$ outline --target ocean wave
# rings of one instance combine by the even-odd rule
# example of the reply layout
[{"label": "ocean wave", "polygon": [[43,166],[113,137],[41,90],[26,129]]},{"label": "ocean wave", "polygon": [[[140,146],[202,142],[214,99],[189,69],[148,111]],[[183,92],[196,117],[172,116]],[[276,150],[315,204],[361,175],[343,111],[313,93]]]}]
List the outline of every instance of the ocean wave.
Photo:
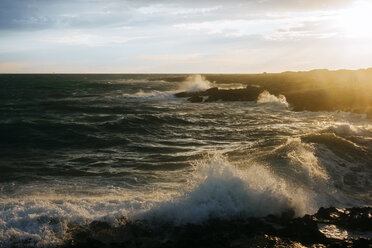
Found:
[{"label": "ocean wave", "polygon": [[366,126],[358,126],[348,123],[341,123],[341,124],[329,126],[325,131],[331,132],[337,134],[335,135],[350,136],[359,136],[372,137],[372,128],[370,125]]},{"label": "ocean wave", "polygon": [[[259,160],[263,163],[268,164],[275,175],[285,180],[287,184],[294,188],[298,187],[303,189],[305,193],[311,197],[312,209],[315,209],[322,206],[325,207],[336,205],[344,206],[348,206],[349,202],[335,182],[335,177],[330,171],[330,167],[337,166],[333,161],[334,157],[328,157],[329,164],[324,163],[324,161],[319,159],[317,147],[304,141],[302,138],[288,138],[280,144],[274,147],[273,151],[261,154]],[[312,213],[310,208],[307,213]]]},{"label": "ocean wave", "polygon": [[212,83],[205,78],[204,76],[198,75],[192,75],[188,77],[187,76],[186,80],[181,83],[178,90],[184,92],[195,92],[204,91],[210,88],[211,88]]},{"label": "ocean wave", "polygon": [[[338,205],[346,207],[365,204],[369,204],[372,200],[370,187],[371,181],[372,169],[369,164],[372,158],[372,153],[370,149],[371,143],[362,139],[354,137],[358,130],[350,130],[347,127],[345,136],[345,126],[340,129],[336,129],[338,134],[330,132],[333,128],[327,128],[321,132],[304,135],[301,139],[304,143],[314,147],[314,155],[316,156],[318,163],[320,163],[329,177],[329,183],[333,186],[328,191],[321,189],[324,192],[335,192],[331,194],[334,201],[326,200],[332,205]],[[354,193],[357,188],[359,193]]]},{"label": "ocean wave", "polygon": [[317,132],[312,133],[303,136],[303,140],[306,142],[324,146],[331,151],[340,158],[347,161],[352,162],[356,164],[361,163],[368,163],[369,160],[372,159],[372,152],[371,147],[372,143],[372,133],[369,125],[356,125],[348,123],[333,123],[333,124]]},{"label": "ocean wave", "polygon": [[52,194],[46,195],[30,195],[26,197],[1,200],[4,207],[0,210],[0,238],[4,247],[25,243],[39,247],[61,245],[65,240],[70,238],[69,227],[76,225],[86,225],[95,220],[105,221],[111,225],[116,225],[122,216],[126,216],[132,220],[145,220],[151,223],[171,223],[175,226],[190,223],[201,223],[211,218],[219,218],[226,219],[236,216],[246,217],[255,216],[259,217],[274,214],[278,215],[290,209],[295,211],[298,216],[315,210],[312,197],[299,187],[292,187],[284,180],[274,175],[265,166],[253,164],[244,169],[238,169],[225,158],[220,155],[216,154],[206,159],[196,162],[193,173],[187,176],[189,182],[181,186],[178,193],[160,192],[144,194],[140,192],[120,192],[111,196],[107,194],[101,197],[75,197],[71,195],[65,197]]},{"label": "ocean wave", "polygon": [[103,221],[113,225],[117,225],[121,218],[135,212],[141,212],[150,208],[155,201],[150,201],[142,194],[138,192],[134,196],[133,192],[117,192],[113,194],[108,193],[110,189],[105,189],[105,196],[97,197],[61,195],[51,193],[47,195],[39,194],[10,199],[1,200],[0,204],[3,206],[0,212],[0,247],[53,247],[62,245],[65,240],[70,238],[69,229],[76,225],[86,225],[95,220]]},{"label": "ocean wave", "polygon": [[284,95],[280,95],[276,96],[269,93],[269,92],[265,90],[259,95],[257,99],[257,103],[263,104],[272,103],[270,104],[275,104],[282,107],[288,108],[289,106],[288,101],[287,103],[286,98]]},{"label": "ocean wave", "polygon": [[[133,221],[137,220],[155,224],[168,223],[176,226],[190,223],[199,224],[214,218],[222,219],[256,217],[262,217],[271,214],[278,215],[288,211],[294,211],[297,216],[309,213],[314,213],[319,207],[342,203],[345,199],[334,184],[335,179],[333,174],[337,168],[331,169],[329,164],[323,163],[323,158],[316,157],[316,149],[311,145],[303,142],[298,138],[291,138],[270,153],[275,162],[268,167],[265,163],[249,162],[236,166],[219,153],[213,153],[206,158],[195,162],[192,173],[184,171],[187,183],[179,184],[172,193],[168,191],[126,191],[122,189],[113,189],[113,194],[108,194],[109,188],[103,188],[104,195],[95,197],[79,196],[54,194],[52,187],[49,195],[31,194],[25,197],[2,199],[1,203],[4,207],[0,211],[0,238],[4,247],[29,245],[39,247],[62,245],[65,240],[71,239],[70,229],[74,226],[84,226],[96,220],[103,221],[113,226],[118,225],[123,216]],[[270,163],[269,157],[265,162]]]},{"label": "ocean wave", "polygon": [[[258,157],[253,160],[268,164],[274,174],[279,177],[285,180],[287,184],[293,187],[302,187],[308,194],[313,196],[312,201],[318,207],[322,206],[324,207],[335,206],[346,207],[357,206],[370,203],[372,199],[369,195],[369,190],[371,170],[367,168],[371,157],[367,158],[365,154],[360,150],[348,142],[339,138],[333,139],[330,134],[322,135],[316,134],[312,134],[296,138],[289,138],[284,142],[277,146],[270,152],[259,153]],[[358,193],[354,192],[355,188],[359,189]],[[353,149],[349,152],[347,149]]]},{"label": "ocean wave", "polygon": [[180,99],[175,98],[174,95],[175,92],[173,91],[156,91],[144,92],[143,90],[139,90],[137,93],[133,94],[123,94],[122,96],[126,98],[136,100],[153,102],[156,101],[175,101]]},{"label": "ocean wave", "polygon": [[124,79],[120,78],[122,79],[114,79],[109,81],[105,80],[103,81],[106,82],[108,84],[127,84],[148,83],[166,83],[166,81],[162,79],[150,78],[141,78],[137,79],[133,78]]},{"label": "ocean wave", "polygon": [[193,176],[189,182],[189,188],[180,195],[166,202],[161,203],[143,216],[146,218],[155,221],[166,222],[170,222],[177,225],[188,223],[200,223],[211,218],[227,218],[237,216],[265,216],[269,214],[279,214],[291,208],[299,215],[315,210],[311,197],[300,188],[292,188],[284,180],[277,177],[269,171],[266,167],[258,165],[252,165],[243,170],[237,168],[227,161],[227,159],[219,155],[213,155],[211,158],[197,162]]},{"label": "ocean wave", "polygon": [[158,101],[183,101],[179,98],[175,98],[175,94],[179,92],[197,92],[206,90],[211,87],[211,83],[202,76],[200,75],[190,75],[183,81],[179,84],[178,89],[174,90],[164,91],[153,90],[153,91],[146,92],[141,89],[137,93],[133,94],[123,94],[123,97],[143,101],[151,101],[149,102]]}]

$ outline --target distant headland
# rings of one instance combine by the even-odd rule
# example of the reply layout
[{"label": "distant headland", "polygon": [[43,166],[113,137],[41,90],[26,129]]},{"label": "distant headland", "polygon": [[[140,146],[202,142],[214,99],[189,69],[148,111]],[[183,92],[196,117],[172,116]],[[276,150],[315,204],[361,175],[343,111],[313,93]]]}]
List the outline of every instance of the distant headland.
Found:
[{"label": "distant headland", "polygon": [[[213,82],[213,87],[206,90],[190,92],[186,91],[175,94],[176,97],[186,97],[191,102],[239,101],[256,101],[258,97],[262,92],[267,91],[276,96],[281,95],[285,97],[290,107],[295,111],[344,111],[365,114],[372,118],[372,68],[367,69],[353,70],[341,70],[333,71],[322,69],[303,72],[264,73],[260,74],[207,74],[203,75],[207,81]],[[165,78],[163,79],[167,81],[181,81],[186,80],[184,76]],[[229,88],[228,85],[242,85],[238,88]],[[225,86],[220,89],[220,85]]]}]

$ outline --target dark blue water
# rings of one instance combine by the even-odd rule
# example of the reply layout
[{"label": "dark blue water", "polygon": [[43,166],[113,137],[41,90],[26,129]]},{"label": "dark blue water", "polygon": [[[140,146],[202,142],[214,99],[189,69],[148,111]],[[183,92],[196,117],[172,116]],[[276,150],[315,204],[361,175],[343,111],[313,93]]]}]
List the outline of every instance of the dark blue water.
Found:
[{"label": "dark blue water", "polygon": [[[199,222],[214,216],[228,218],[238,213],[250,216],[261,216],[293,208],[298,216],[316,211],[320,206],[356,206],[372,204],[372,122],[364,116],[342,112],[293,112],[283,100],[271,95],[264,95],[256,102],[235,102],[191,103],[173,96],[177,91],[203,89],[208,86],[219,86],[198,76],[179,81],[180,75],[0,75],[0,239],[5,247],[19,240],[31,239],[33,243],[42,246],[60,244],[66,237],[66,231],[70,223],[85,223],[97,219],[114,223],[118,216],[124,215],[134,219],[153,218],[162,219],[178,223]],[[57,222],[49,222],[50,218],[58,218]]]}]

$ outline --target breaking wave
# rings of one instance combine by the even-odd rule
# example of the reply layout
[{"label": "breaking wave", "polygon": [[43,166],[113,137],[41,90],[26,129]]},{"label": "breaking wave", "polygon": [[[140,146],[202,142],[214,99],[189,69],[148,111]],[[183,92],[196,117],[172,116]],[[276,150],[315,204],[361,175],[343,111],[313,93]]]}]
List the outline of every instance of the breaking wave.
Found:
[{"label": "breaking wave", "polygon": [[267,91],[265,90],[259,95],[257,99],[257,103],[272,103],[276,104],[280,106],[284,106],[284,107],[288,108],[289,105],[287,101],[286,102],[286,98],[284,95],[280,95],[276,96],[271,94]]},{"label": "breaking wave", "polygon": [[338,125],[333,125],[328,127],[326,131],[328,131],[334,133],[338,135],[355,136],[355,135],[359,136],[363,136],[372,137],[372,131],[371,126],[357,126],[347,123],[342,123]]},{"label": "breaking wave", "polygon": [[155,91],[145,92],[142,90],[141,90],[134,94],[123,94],[123,97],[128,98],[134,100],[147,101],[151,102],[162,101],[172,101],[179,100],[173,96],[175,92],[171,91]]},{"label": "breaking wave", "polygon": [[211,88],[211,82],[207,80],[206,79],[204,76],[198,75],[190,75],[192,76],[188,76],[185,81],[182,82],[179,88],[179,91],[191,92],[195,92],[207,90],[207,89]]},{"label": "breaking wave", "polygon": [[[197,91],[209,89],[212,83],[198,74],[181,81],[166,82],[162,85],[135,81],[116,85],[114,79],[112,84],[93,84],[82,92],[91,98],[71,97],[82,89],[73,84],[54,89],[48,94],[53,95],[65,91],[66,98],[44,101],[45,96],[29,101],[48,89],[18,93],[21,97],[11,96],[2,108],[5,117],[1,124],[2,139],[0,143],[3,164],[0,169],[2,175],[0,189],[0,247],[47,247],[60,245],[72,235],[70,231],[77,227],[87,231],[93,221],[101,221],[113,226],[125,225],[122,220],[168,226],[172,228],[190,223],[201,224],[217,218],[230,220],[235,218],[244,221],[246,217],[261,217],[271,214],[278,215],[291,209],[297,216],[313,213],[321,207],[346,207],[371,205],[372,151],[372,136],[371,121],[359,115],[342,112],[299,112],[287,111],[288,104],[284,96],[275,96],[259,88],[250,101],[196,105],[184,104],[184,100],[174,97],[174,93],[181,91]],[[207,152],[213,153],[203,159]]]},{"label": "breaking wave", "polygon": [[336,203],[347,206],[346,199],[338,189],[343,182],[343,176],[350,174],[345,168],[341,169],[332,161],[338,160],[329,153],[322,151],[325,156],[318,156],[316,146],[303,142],[322,143],[311,137],[303,137],[304,141],[299,138],[290,138],[284,143],[276,147],[265,159],[271,165],[251,161],[241,166],[237,167],[225,157],[218,153],[211,154],[207,158],[196,161],[191,174],[183,172],[188,179],[186,184],[180,185],[179,192],[172,195],[160,192],[148,194],[122,192],[112,196],[93,198],[68,198],[47,196],[46,200],[29,197],[21,199],[10,199],[2,203],[5,207],[1,210],[0,227],[0,238],[5,246],[28,243],[39,247],[63,244],[63,240],[70,239],[69,228],[75,225],[84,226],[95,220],[103,221],[113,225],[120,225],[120,219],[124,216],[134,220],[146,220],[152,223],[171,223],[175,225],[181,225],[189,223],[202,223],[212,218],[227,219],[233,217],[261,217],[271,214],[278,215],[289,210],[293,210],[297,216],[309,213],[314,213],[320,206],[329,206]]},{"label": "breaking wave", "polygon": [[211,158],[197,162],[190,186],[190,188],[170,201],[161,204],[150,211],[144,216],[153,220],[171,222],[177,225],[188,223],[200,223],[211,218],[227,218],[237,216],[243,216],[247,217],[251,216],[260,217],[270,214],[279,214],[290,209],[295,211],[298,216],[315,210],[312,201],[312,197],[299,187],[293,188],[287,184],[285,180],[278,177],[271,173],[269,169],[261,165],[252,164],[247,169],[238,169],[220,155],[213,155]]},{"label": "breaking wave", "polygon": [[174,96],[175,93],[180,92],[195,92],[207,90],[211,87],[211,83],[202,76],[200,75],[192,75],[187,77],[184,81],[180,83],[177,90],[165,91],[161,91],[155,90],[147,92],[140,90],[134,94],[123,94],[123,97],[136,100],[153,102],[160,101],[173,101],[177,100],[180,101],[181,99]]},{"label": "breaking wave", "polygon": [[124,199],[124,195],[108,196],[101,198],[78,198],[70,197],[66,199],[54,196],[49,196],[45,199],[37,199],[29,198],[9,200],[4,204],[5,208],[1,211],[0,232],[0,239],[4,241],[3,245],[14,244],[15,239],[21,244],[27,242],[39,247],[54,245],[60,245],[64,240],[69,238],[68,229],[74,225],[86,225],[95,220],[105,221],[111,225],[119,224],[121,216],[127,216],[135,220],[147,220],[151,222],[170,222],[176,225],[191,223],[201,223],[211,218],[227,218],[237,216],[247,217],[252,216],[260,217],[270,214],[279,214],[291,208],[299,215],[315,210],[312,201],[312,197],[299,187],[293,188],[284,180],[276,176],[266,167],[254,164],[245,169],[238,169],[222,156],[215,154],[209,158],[195,163],[194,171],[189,178],[186,188],[176,195],[172,196],[160,193],[154,198],[149,198],[144,195],[138,194],[129,199]]}]

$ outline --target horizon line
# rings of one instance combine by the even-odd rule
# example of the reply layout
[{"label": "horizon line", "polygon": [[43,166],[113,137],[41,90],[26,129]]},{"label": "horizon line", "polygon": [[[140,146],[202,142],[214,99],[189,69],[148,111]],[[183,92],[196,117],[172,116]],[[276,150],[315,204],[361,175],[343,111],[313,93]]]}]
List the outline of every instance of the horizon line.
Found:
[{"label": "horizon line", "polygon": [[332,72],[343,71],[353,71],[368,70],[372,70],[372,67],[366,67],[368,68],[350,69],[342,68],[338,69],[316,68],[317,69],[302,70],[294,71],[290,70],[278,72],[270,72],[266,71],[253,73],[255,72],[0,72],[0,75],[57,75],[71,75],[90,74],[95,75],[114,74],[121,75],[119,74],[134,75],[138,74],[147,75],[157,74],[159,75],[164,74],[173,75],[196,74],[194,75],[203,74],[214,74],[212,75],[221,74],[228,75],[235,74],[239,75],[250,74],[274,74],[303,72],[319,71],[324,70]]}]

